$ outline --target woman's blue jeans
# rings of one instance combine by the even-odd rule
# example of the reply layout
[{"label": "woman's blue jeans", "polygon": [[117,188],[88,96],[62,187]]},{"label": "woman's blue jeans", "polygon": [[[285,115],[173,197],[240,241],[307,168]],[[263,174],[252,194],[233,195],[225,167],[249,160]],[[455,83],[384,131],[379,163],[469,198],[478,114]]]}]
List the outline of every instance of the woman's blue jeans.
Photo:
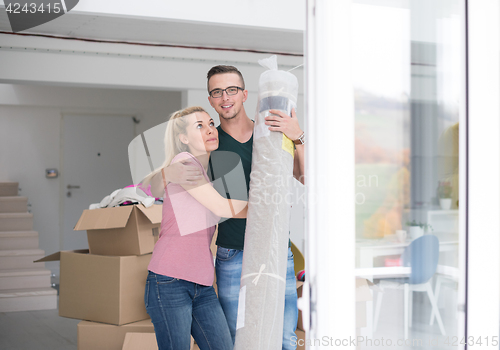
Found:
[{"label": "woman's blue jeans", "polygon": [[[217,251],[216,268],[217,284],[219,300],[227,320],[231,334],[233,344],[235,340],[240,283],[242,267],[243,251],[218,247]],[[296,348],[294,340],[298,316],[296,282],[293,255],[289,247],[288,252],[287,273],[286,282],[283,338],[282,349],[291,350]]]},{"label": "woman's blue jeans", "polygon": [[146,309],[151,318],[155,331],[159,350],[190,350],[191,333],[201,350],[233,350],[233,345],[226,320],[213,286],[205,286],[179,279],[156,274],[150,271],[147,278],[145,290],[145,301]]}]

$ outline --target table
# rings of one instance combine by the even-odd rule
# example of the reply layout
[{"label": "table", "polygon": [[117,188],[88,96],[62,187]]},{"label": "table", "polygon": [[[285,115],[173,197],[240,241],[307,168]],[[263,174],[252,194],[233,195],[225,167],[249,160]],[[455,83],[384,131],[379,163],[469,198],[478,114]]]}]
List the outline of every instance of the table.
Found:
[{"label": "table", "polygon": [[[405,248],[410,244],[412,240],[408,239],[404,242],[400,242],[396,240],[395,236],[381,239],[363,239],[357,240],[356,245],[357,268],[370,268],[374,267],[373,261],[375,257],[383,256],[398,255],[402,254]],[[439,252],[454,251],[458,249],[458,235],[453,233],[443,232],[432,232],[431,234],[435,235],[438,237],[440,245]]]},{"label": "table", "polygon": [[[356,254],[357,262],[355,271],[356,277],[362,277],[370,281],[375,279],[405,277],[409,277],[411,273],[411,267],[374,267],[374,258],[381,256],[399,255],[403,253],[406,247],[411,243],[412,239],[408,239],[403,242],[399,242],[394,236],[381,239],[361,239],[356,241]],[[431,234],[436,235],[439,240],[439,252],[454,251],[458,251],[458,235],[454,233],[444,232],[432,232]],[[361,335],[371,337],[373,336],[373,301],[367,301],[367,326],[361,330]],[[449,273],[453,275],[458,274],[458,268],[439,265],[437,272],[445,273]]]}]

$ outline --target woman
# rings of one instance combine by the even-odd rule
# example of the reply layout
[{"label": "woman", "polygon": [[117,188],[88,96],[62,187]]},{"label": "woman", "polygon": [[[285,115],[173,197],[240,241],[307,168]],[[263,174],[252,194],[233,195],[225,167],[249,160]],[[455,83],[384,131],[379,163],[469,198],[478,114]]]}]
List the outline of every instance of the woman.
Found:
[{"label": "woman", "polygon": [[162,184],[162,169],[177,162],[189,163],[199,168],[203,175],[203,180],[196,185],[163,184],[164,193],[163,214],[159,239],[154,248],[145,289],[145,304],[154,326],[159,349],[178,350],[188,350],[190,346],[190,334],[192,334],[201,350],[209,349],[218,350],[232,349],[233,345],[227,323],[212,284],[214,279],[214,263],[210,247],[216,224],[221,217],[246,217],[247,202],[226,199],[219,195],[210,182],[206,172],[209,162],[210,152],[218,148],[218,133],[210,116],[200,107],[191,107],[174,113],[168,122],[165,137],[165,164],[144,179],[143,184],[146,188],[151,181],[153,193],[158,190],[158,183]]}]

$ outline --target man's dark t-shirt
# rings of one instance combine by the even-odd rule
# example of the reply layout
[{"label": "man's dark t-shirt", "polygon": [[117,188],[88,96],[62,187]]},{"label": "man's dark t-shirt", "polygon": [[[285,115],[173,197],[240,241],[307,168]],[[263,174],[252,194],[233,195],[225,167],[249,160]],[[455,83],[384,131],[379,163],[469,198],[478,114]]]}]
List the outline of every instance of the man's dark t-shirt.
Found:
[{"label": "man's dark t-shirt", "polygon": [[[253,144],[253,135],[246,143],[241,143],[228,134],[218,125],[219,141],[219,148],[211,154],[210,161],[210,168],[208,174],[214,184],[214,188],[224,197],[229,199],[248,200]],[[218,230],[217,245],[225,248],[243,250],[246,225],[246,219],[237,219],[232,218],[220,220]]]}]

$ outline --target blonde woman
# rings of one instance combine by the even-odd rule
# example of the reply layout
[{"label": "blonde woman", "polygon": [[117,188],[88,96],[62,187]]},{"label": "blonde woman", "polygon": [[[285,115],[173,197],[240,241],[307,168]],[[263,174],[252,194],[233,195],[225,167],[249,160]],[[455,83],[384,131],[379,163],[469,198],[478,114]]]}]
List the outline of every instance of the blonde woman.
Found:
[{"label": "blonde woman", "polygon": [[[150,264],[145,291],[145,302],[147,311],[154,325],[159,350],[189,350],[191,333],[201,350],[215,349],[219,350],[232,349],[233,345],[227,322],[213,287],[214,273],[214,263],[210,247],[216,224],[221,217],[246,217],[247,202],[243,201],[225,199],[213,188],[207,175],[210,153],[218,148],[218,133],[213,121],[202,107],[192,107],[173,113],[168,123],[165,136],[165,163],[143,180],[143,185],[152,184],[152,193],[156,196],[162,193],[164,198],[161,228],[158,241],[155,246]],[[177,184],[164,182],[163,169],[180,162],[188,163],[202,174],[203,179],[195,184]]]}]

